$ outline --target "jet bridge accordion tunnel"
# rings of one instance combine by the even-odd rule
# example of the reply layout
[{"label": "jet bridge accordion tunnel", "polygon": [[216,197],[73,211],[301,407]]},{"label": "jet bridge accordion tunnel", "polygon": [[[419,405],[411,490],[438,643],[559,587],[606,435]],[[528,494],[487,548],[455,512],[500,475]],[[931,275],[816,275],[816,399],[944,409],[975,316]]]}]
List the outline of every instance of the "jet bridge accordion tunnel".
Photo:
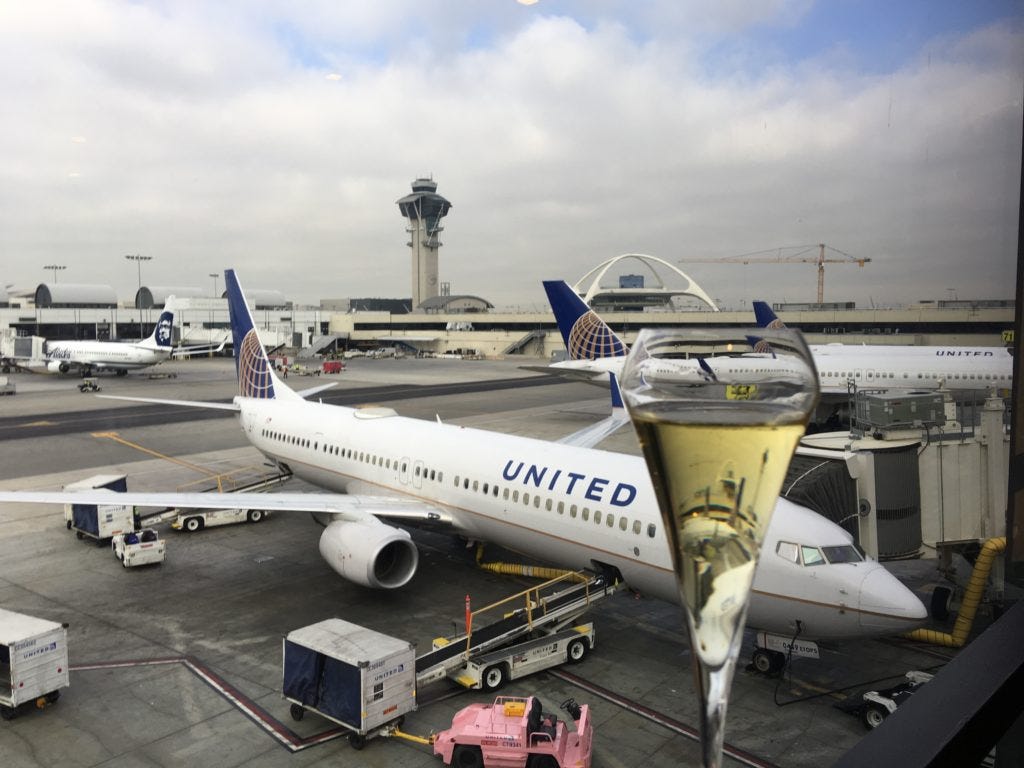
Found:
[{"label": "jet bridge accordion tunnel", "polygon": [[[852,458],[843,450],[832,451],[834,458],[827,455],[828,451],[815,451],[815,455],[794,455],[781,494],[791,501],[812,509],[851,533],[856,543],[878,560],[891,560],[918,556],[922,545],[921,500],[917,444],[900,447],[858,451]],[[855,478],[849,465],[856,463]]]}]

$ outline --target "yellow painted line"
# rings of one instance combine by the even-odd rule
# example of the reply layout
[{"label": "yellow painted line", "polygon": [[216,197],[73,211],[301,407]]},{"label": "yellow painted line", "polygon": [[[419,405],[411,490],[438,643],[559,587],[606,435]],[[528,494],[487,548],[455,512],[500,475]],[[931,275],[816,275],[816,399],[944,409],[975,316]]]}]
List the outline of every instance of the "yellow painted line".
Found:
[{"label": "yellow painted line", "polygon": [[161,453],[124,439],[116,432],[96,432],[91,434],[92,437],[110,439],[121,444],[152,456],[175,463],[198,472],[212,477],[217,475],[217,473],[206,468]]},{"label": "yellow painted line", "polygon": [[58,422],[44,420],[38,421],[25,423],[20,425],[22,427],[28,427],[51,426],[56,425]]}]

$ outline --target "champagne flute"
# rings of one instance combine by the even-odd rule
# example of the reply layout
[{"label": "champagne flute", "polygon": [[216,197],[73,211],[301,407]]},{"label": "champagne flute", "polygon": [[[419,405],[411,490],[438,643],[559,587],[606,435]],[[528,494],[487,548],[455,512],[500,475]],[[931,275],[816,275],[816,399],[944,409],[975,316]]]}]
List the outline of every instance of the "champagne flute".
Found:
[{"label": "champagne flute", "polygon": [[728,695],[742,638],[751,585],[760,548],[793,452],[818,399],[817,370],[800,332],[793,329],[734,328],[642,329],[627,358],[619,386],[638,436],[653,483],[669,543],[693,655],[693,671],[700,701],[703,766],[720,766]]}]

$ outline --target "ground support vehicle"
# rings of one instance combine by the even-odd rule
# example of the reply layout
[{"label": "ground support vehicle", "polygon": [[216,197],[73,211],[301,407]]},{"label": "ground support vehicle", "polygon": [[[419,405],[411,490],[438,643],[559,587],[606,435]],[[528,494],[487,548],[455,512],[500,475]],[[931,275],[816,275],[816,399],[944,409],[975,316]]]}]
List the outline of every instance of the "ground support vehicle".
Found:
[{"label": "ground support vehicle", "polygon": [[111,540],[111,545],[114,556],[120,561],[125,568],[150,564],[158,564],[163,562],[165,558],[166,541],[160,539],[157,532],[151,528],[145,528],[138,531],[133,531],[115,535]]},{"label": "ground support vehicle", "polygon": [[29,706],[41,708],[58,700],[61,689],[69,686],[68,655],[66,625],[6,610],[0,608],[0,716],[6,720],[12,719]]},{"label": "ground support vehicle", "polygon": [[473,704],[459,711],[453,719],[451,727],[437,734],[433,746],[434,754],[440,757],[445,764],[465,768],[521,768],[525,765],[531,768],[589,768],[591,761],[593,729],[588,707],[568,698],[561,706],[575,723],[575,730],[571,730],[554,714],[543,712],[540,700],[535,697],[515,697],[499,696],[490,704]]},{"label": "ground support vehicle", "polygon": [[293,363],[288,370],[294,375],[309,376],[319,376],[322,371],[322,367],[312,367],[308,365],[297,363]]},{"label": "ground support vehicle", "polygon": [[292,631],[283,639],[283,695],[291,704],[290,713],[294,720],[301,720],[308,709],[348,729],[350,745],[360,750],[369,738],[392,734],[406,713],[416,709],[415,652],[412,644],[339,619],[329,619]]},{"label": "ground support vehicle", "polygon": [[258,523],[270,515],[269,511],[254,509],[220,509],[216,510],[200,509],[180,511],[170,526],[176,530],[185,530],[189,532],[195,532],[207,527],[212,527],[247,522]]},{"label": "ground support vehicle", "polygon": [[12,395],[16,394],[16,385],[6,376],[0,376],[0,395]]},{"label": "ground support vehicle", "polygon": [[102,390],[100,386],[94,378],[85,378],[77,385],[80,392],[94,392]]},{"label": "ground support vehicle", "polygon": [[[614,592],[617,587],[600,575],[571,572],[471,613],[469,623],[470,631],[450,637],[435,638],[432,650],[416,658],[417,684],[421,686],[447,678],[468,687],[495,690],[509,680],[568,661],[578,662],[593,648],[595,641],[593,626],[578,621],[594,602]],[[502,618],[485,624],[480,619],[495,610]],[[522,600],[524,607],[510,611],[511,605]]]},{"label": "ground support vehicle", "polygon": [[471,656],[462,667],[449,675],[454,681],[467,688],[473,689],[496,690],[508,682],[567,662],[576,663],[581,662],[597,642],[592,623],[586,623],[518,643],[487,653]]},{"label": "ground support vehicle", "polygon": [[345,366],[343,362],[334,360],[323,361],[322,368],[323,373],[328,374],[335,374],[340,373],[345,370]]},{"label": "ground support vehicle", "polygon": [[74,531],[79,539],[91,538],[100,544],[118,534],[135,530],[139,524],[133,506],[114,503],[117,499],[116,494],[127,490],[126,475],[98,475],[64,486],[65,491],[106,489],[110,491],[111,504],[65,504],[65,519],[67,528]]},{"label": "ground support vehicle", "polygon": [[[176,530],[185,530],[189,532],[195,532],[207,527],[249,522],[255,523],[263,520],[270,515],[269,511],[257,509],[223,508],[225,509],[179,509],[174,515],[170,526]],[[270,476],[264,476],[254,481],[233,489],[239,491],[259,491],[284,482],[291,477],[291,472],[284,472]],[[225,503],[230,503],[230,491],[224,491]]]},{"label": "ground support vehicle", "polygon": [[881,725],[884,720],[926,683],[932,679],[933,675],[922,671],[908,671],[903,682],[888,688],[863,692],[859,695],[854,695],[836,705],[840,709],[859,718],[868,729],[873,729]]}]

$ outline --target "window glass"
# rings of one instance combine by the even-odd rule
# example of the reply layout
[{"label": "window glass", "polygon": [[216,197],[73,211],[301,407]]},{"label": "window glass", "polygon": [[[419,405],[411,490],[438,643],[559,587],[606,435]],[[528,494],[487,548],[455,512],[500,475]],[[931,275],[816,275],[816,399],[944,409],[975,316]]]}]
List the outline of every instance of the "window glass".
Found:
[{"label": "window glass", "polygon": [[842,546],[822,546],[822,551],[829,563],[837,563],[860,562],[864,559],[853,545],[844,545]]},{"label": "window glass", "polygon": [[779,556],[788,561],[795,563],[799,563],[799,548],[795,543],[783,541],[780,541],[777,545],[776,552]]},{"label": "window glass", "polygon": [[804,565],[807,566],[812,566],[824,564],[826,562],[820,550],[816,547],[805,545],[801,545],[801,553]]}]

